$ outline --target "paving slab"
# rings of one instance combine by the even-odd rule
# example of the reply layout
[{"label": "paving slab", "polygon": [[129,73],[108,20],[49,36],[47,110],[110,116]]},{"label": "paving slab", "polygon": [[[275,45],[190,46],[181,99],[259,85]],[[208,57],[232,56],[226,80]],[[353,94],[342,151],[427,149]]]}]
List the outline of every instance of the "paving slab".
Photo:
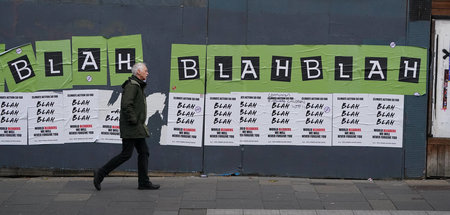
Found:
[{"label": "paving slab", "polygon": [[178,215],[179,213],[179,211],[178,210],[174,211],[161,211],[155,210],[152,215]]},{"label": "paving slab", "polygon": [[426,201],[420,200],[413,200],[411,201],[395,201],[393,202],[397,209],[400,210],[421,210],[425,211],[430,210],[434,210]]},{"label": "paving slab", "polygon": [[317,215],[317,212],[314,210],[280,210],[280,215]]},{"label": "paving slab", "polygon": [[280,215],[280,211],[278,210],[266,210],[250,209],[244,209],[243,211],[243,215]]},{"label": "paving slab", "polygon": [[217,203],[216,208],[219,209],[262,209],[264,208],[262,200],[244,199],[217,199],[216,201]]},{"label": "paving slab", "polygon": [[293,191],[302,192],[317,192],[315,188],[316,187],[312,185],[308,183],[309,184],[296,184],[292,185],[292,188],[295,190]]},{"label": "paving slab", "polygon": [[372,209],[369,203],[364,201],[359,201],[361,202],[323,202],[325,209],[330,210],[372,210]]},{"label": "paving slab", "polygon": [[262,200],[265,201],[296,201],[296,197],[294,193],[293,192],[289,193],[283,192],[284,193],[267,192],[263,192],[262,195]]},{"label": "paving slab", "polygon": [[370,205],[371,206],[373,210],[396,210],[396,208],[392,201],[388,200],[368,200]]},{"label": "paving slab", "polygon": [[373,189],[369,190],[362,190],[362,193],[366,199],[371,200],[389,200],[389,199],[388,195],[384,193],[381,189]]},{"label": "paving slab", "polygon": [[300,200],[320,200],[319,194],[315,192],[295,192],[294,194],[297,199]]},{"label": "paving slab", "polygon": [[393,215],[427,215],[427,212],[425,211],[414,211],[405,210],[401,211],[391,211],[389,212]]},{"label": "paving slab", "polygon": [[292,201],[263,201],[264,210],[265,209],[300,209],[300,206],[298,202],[294,200]]},{"label": "paving slab", "polygon": [[203,200],[208,201],[206,200],[211,200],[211,201],[216,199],[216,190],[214,189],[210,190],[201,190],[185,191],[183,194],[182,199],[185,200],[195,200],[193,201]]},{"label": "paving slab", "polygon": [[57,215],[75,215],[79,214],[80,210],[84,208],[85,204],[84,202],[53,202],[55,203],[51,203],[43,210],[42,214],[48,215],[52,214]]},{"label": "paving slab", "polygon": [[320,200],[300,200],[298,201],[301,209],[311,209],[309,210],[316,209],[325,209],[325,208],[323,204]]},{"label": "paving slab", "polygon": [[92,194],[58,194],[54,199],[54,201],[64,202],[71,201],[77,202],[82,201],[86,201],[90,198]]},{"label": "paving slab", "polygon": [[340,210],[318,210],[316,211],[318,215],[354,215],[352,211]]},{"label": "paving slab", "polygon": [[391,213],[390,212],[386,210],[387,211],[379,210],[375,211],[365,210],[355,210],[353,211],[354,215],[391,215]]},{"label": "paving slab", "polygon": [[182,201],[180,205],[180,208],[212,208],[210,209],[216,208],[217,203],[215,202],[217,201],[198,201],[188,200],[186,201]]},{"label": "paving slab", "polygon": [[207,209],[207,215],[243,215],[243,210],[241,209]]},{"label": "paving slab", "polygon": [[162,199],[157,199],[159,200],[155,203],[157,204],[155,210],[162,211],[171,211],[176,210],[177,212],[181,205],[181,199],[173,198],[160,198]]},{"label": "paving slab", "polygon": [[207,210],[205,209],[201,209],[181,208],[179,211],[178,215],[205,215],[207,214]]},{"label": "paving slab", "polygon": [[261,199],[262,197],[261,193],[257,192],[240,191],[220,190],[216,193],[217,200],[218,199]]},{"label": "paving slab", "polygon": [[331,202],[359,202],[366,201],[366,199],[364,196],[364,195],[357,193],[320,193],[319,196],[322,201]]},{"label": "paving slab", "polygon": [[318,185],[314,186],[316,191],[319,193],[361,193],[359,189],[356,186],[352,184],[342,184],[332,185],[326,184],[328,185]]}]

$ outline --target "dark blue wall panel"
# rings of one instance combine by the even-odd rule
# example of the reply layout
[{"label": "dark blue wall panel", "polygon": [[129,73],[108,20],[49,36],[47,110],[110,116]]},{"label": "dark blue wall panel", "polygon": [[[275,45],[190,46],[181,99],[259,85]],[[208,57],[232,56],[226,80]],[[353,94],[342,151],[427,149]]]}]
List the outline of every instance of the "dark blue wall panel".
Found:
[{"label": "dark blue wall panel", "polygon": [[[322,0],[228,0],[137,0],[86,1],[74,0],[61,3],[47,1],[0,1],[0,43],[5,43],[8,48],[35,41],[69,39],[73,36],[103,36],[107,37],[134,34],[142,34],[144,59],[149,65],[149,76],[147,93],[163,93],[168,95],[171,45],[175,43],[196,44],[355,44],[388,45],[392,42],[401,45],[429,47],[430,20],[416,11],[429,9],[418,7],[414,0],[391,1],[349,0],[344,1]],[[192,148],[160,145],[161,131],[167,124],[167,99],[162,115],[156,114],[149,118],[149,128],[152,135],[147,139],[150,149],[150,169],[160,171],[199,172],[223,174],[241,171],[246,174],[343,178],[382,178],[423,177],[426,157],[426,95],[418,97],[410,95],[405,97],[404,134],[404,148],[339,147],[267,146],[215,147]],[[0,146],[0,167],[24,167],[89,169],[98,167],[120,151],[121,144],[81,144],[27,146]],[[121,166],[122,170],[136,170],[136,154],[132,159]],[[74,88],[121,90],[112,86],[92,87],[78,86]]]},{"label": "dark blue wall panel", "polygon": [[287,176],[326,178],[400,178],[401,176],[403,163],[402,158],[402,149],[379,148],[363,147],[316,147],[294,146],[267,146],[263,147],[251,146],[245,146],[243,173],[248,174],[280,175]]}]

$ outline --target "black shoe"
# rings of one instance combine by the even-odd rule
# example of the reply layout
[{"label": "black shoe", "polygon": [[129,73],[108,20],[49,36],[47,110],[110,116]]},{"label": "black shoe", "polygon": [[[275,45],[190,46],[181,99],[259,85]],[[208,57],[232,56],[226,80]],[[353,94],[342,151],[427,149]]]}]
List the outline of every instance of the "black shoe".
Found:
[{"label": "black shoe", "polygon": [[139,185],[138,188],[140,190],[156,190],[160,188],[160,185],[154,184],[149,184],[145,185]]},{"label": "black shoe", "polygon": [[98,170],[94,170],[94,176],[93,183],[96,189],[99,191],[101,190],[101,186],[102,178],[99,174]]}]

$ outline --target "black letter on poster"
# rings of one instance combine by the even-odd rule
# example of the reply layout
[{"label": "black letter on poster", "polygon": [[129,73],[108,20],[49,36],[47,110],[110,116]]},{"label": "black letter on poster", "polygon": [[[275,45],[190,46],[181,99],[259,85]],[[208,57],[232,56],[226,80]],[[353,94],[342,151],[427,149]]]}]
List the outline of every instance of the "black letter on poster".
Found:
[{"label": "black letter on poster", "polygon": [[45,75],[46,77],[55,76],[63,76],[63,67],[62,52],[44,52],[45,68]]},{"label": "black letter on poster", "polygon": [[18,58],[8,62],[8,65],[12,74],[16,84],[26,80],[35,76],[35,74],[32,68],[28,58],[27,55],[25,55]]},{"label": "black letter on poster", "polygon": [[178,57],[178,62],[179,80],[198,79],[200,78],[199,67],[199,57],[197,56],[190,56],[188,57]]},{"label": "black letter on poster", "polygon": [[232,56],[215,56],[215,71],[214,76],[215,80],[232,80]]},{"label": "black letter on poster", "polygon": [[135,64],[135,49],[133,48],[117,48],[115,51],[115,59],[116,73],[131,73],[132,66]]},{"label": "black letter on poster", "polygon": [[259,80],[259,73],[260,75],[259,66],[259,57],[242,57],[241,60],[241,80]]},{"label": "black letter on poster", "polygon": [[301,58],[300,61],[301,61],[302,77],[303,81],[314,80],[319,79],[323,79],[322,66],[321,56],[317,56],[315,57]]},{"label": "black letter on poster", "polygon": [[78,71],[81,72],[99,72],[100,70],[100,48],[79,48],[78,51]]},{"label": "black letter on poster", "polygon": [[365,60],[365,80],[387,81],[387,58],[366,57]]},{"label": "black letter on poster", "polygon": [[272,56],[271,81],[282,81],[289,82],[292,80],[291,79],[292,57],[290,57]]},{"label": "black letter on poster", "polygon": [[419,82],[420,66],[421,59],[419,58],[413,58],[401,57],[400,65],[399,78],[398,80],[404,82],[417,83]]},{"label": "black letter on poster", "polygon": [[352,80],[353,66],[353,57],[336,56],[335,59],[335,80],[345,80],[350,81]]}]

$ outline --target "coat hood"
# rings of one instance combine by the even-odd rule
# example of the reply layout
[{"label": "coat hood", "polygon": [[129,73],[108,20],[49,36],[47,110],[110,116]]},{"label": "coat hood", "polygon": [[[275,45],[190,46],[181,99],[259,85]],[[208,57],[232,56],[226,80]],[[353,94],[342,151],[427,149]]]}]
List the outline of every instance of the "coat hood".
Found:
[{"label": "coat hood", "polygon": [[146,83],[135,76],[133,75],[129,77],[128,80],[127,80],[123,83],[121,87],[124,88],[126,84],[127,85],[129,82],[134,83],[132,82],[139,84],[139,85],[141,88],[145,88],[146,87]]}]

